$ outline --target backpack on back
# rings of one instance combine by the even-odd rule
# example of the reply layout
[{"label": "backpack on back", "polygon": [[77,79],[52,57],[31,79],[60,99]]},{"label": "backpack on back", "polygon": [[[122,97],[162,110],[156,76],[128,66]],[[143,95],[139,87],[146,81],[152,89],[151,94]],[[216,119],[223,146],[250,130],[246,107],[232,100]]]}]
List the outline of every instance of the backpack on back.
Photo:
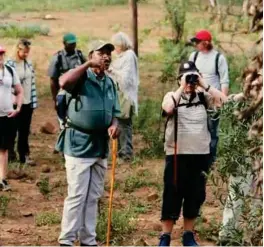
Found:
[{"label": "backpack on back", "polygon": [[[220,76],[219,71],[219,60],[221,53],[217,52],[215,59],[215,74],[218,76]],[[193,63],[194,62],[195,64],[198,57],[199,51],[196,51],[194,55]]]},{"label": "backpack on back", "polygon": [[[78,82],[75,88],[72,93],[70,98],[67,103],[67,98],[66,91],[61,89],[57,95],[56,98],[57,114],[60,120],[64,123],[65,123],[67,114],[68,105],[69,105],[71,100],[74,98],[78,97],[78,91],[80,91],[81,83]],[[62,51],[59,51],[58,54],[58,60],[56,65],[61,74],[62,74],[68,71],[71,68],[65,68],[63,65],[63,56],[64,56]],[[77,50],[77,55],[81,62],[81,64],[85,63],[82,53],[80,50]]]}]

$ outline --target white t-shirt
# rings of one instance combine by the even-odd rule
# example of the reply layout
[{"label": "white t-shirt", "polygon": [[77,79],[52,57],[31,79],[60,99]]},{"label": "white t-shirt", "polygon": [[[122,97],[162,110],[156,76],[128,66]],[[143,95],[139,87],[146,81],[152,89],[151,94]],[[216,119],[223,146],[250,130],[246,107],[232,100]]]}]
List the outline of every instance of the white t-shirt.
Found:
[{"label": "white t-shirt", "polygon": [[[195,63],[197,68],[202,75],[206,83],[214,87],[219,90],[223,87],[228,87],[229,85],[228,65],[226,59],[222,53],[219,57],[218,65],[219,77],[216,73],[215,62],[217,53],[219,53],[214,49],[207,53],[201,52],[199,52]],[[190,55],[189,59],[190,61],[194,61],[195,52],[194,52]]]},{"label": "white t-shirt", "polygon": [[17,62],[16,65],[16,71],[18,75],[22,86],[24,90],[23,104],[30,104],[31,102],[31,97],[32,79],[33,75],[32,71],[27,64],[26,65],[24,60],[20,62]]},{"label": "white t-shirt", "polygon": [[11,112],[13,109],[12,90],[12,86],[18,84],[20,84],[20,81],[18,76],[14,69],[13,70],[13,78],[12,76],[6,67],[4,67],[4,71],[1,67],[0,72],[0,117],[7,116],[9,112]]}]

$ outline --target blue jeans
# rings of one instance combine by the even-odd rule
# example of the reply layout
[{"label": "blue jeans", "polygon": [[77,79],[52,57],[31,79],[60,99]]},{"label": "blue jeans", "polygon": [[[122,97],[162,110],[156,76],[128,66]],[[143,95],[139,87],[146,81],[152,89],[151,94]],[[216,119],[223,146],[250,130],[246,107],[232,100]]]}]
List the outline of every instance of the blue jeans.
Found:
[{"label": "blue jeans", "polygon": [[219,120],[221,119],[217,118],[219,119],[213,120],[211,118],[210,125],[210,132],[211,136],[210,151],[210,163],[208,164],[212,165],[216,160],[217,150],[217,146],[219,138],[218,134],[219,124]]}]

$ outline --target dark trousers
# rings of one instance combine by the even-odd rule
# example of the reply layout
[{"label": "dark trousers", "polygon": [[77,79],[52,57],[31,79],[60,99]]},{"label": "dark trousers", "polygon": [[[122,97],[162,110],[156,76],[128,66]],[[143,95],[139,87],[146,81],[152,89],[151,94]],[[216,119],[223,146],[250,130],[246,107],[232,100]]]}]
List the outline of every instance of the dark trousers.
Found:
[{"label": "dark trousers", "polygon": [[177,173],[176,184],[174,178],[174,155],[170,155],[166,156],[166,162],[164,174],[164,187],[163,196],[162,213],[161,220],[171,220],[175,221],[179,218],[182,206],[183,206],[183,216],[188,219],[192,219],[196,218],[199,214],[200,208],[205,200],[206,194],[206,173],[208,173],[209,167],[209,155],[205,154],[206,155],[185,154],[187,155],[177,155]]},{"label": "dark trousers", "polygon": [[118,119],[119,123],[120,134],[118,138],[118,155],[120,158],[127,159],[131,159],[133,155],[132,135],[132,118],[127,118],[129,119]]},{"label": "dark trousers", "polygon": [[28,139],[29,137],[31,122],[32,120],[33,108],[31,108],[31,104],[26,104],[22,105],[21,110],[17,117],[16,117],[14,126],[14,130],[12,134],[12,141],[11,148],[8,152],[12,155],[14,153],[15,141],[17,135],[18,135],[17,146],[17,150],[19,155],[19,159],[21,163],[25,163],[26,159],[26,156],[30,154],[29,143]]},{"label": "dark trousers", "polygon": [[211,165],[216,161],[217,151],[217,147],[219,139],[218,133],[219,125],[219,118],[215,120],[211,120],[210,132],[211,136],[210,151],[210,165]]}]

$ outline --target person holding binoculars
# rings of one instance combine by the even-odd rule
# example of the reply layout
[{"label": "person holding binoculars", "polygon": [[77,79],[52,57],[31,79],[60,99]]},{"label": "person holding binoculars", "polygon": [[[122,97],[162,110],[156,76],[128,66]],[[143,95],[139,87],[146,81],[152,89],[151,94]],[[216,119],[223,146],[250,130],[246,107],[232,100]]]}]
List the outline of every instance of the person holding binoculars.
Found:
[{"label": "person holding binoculars", "polygon": [[166,126],[164,147],[166,155],[165,163],[163,200],[161,218],[163,231],[160,237],[160,241],[159,246],[169,246],[174,223],[178,220],[183,203],[184,231],[182,239],[183,246],[197,246],[194,236],[193,229],[195,220],[199,214],[200,208],[205,201],[206,193],[206,178],[210,165],[210,146],[211,136],[208,127],[208,123],[207,108],[211,108],[220,107],[227,99],[223,93],[206,83],[203,79],[196,67],[194,62],[189,61],[181,64],[179,71],[179,88],[174,92],[168,92],[163,99],[162,106],[164,113],[168,117]]}]

